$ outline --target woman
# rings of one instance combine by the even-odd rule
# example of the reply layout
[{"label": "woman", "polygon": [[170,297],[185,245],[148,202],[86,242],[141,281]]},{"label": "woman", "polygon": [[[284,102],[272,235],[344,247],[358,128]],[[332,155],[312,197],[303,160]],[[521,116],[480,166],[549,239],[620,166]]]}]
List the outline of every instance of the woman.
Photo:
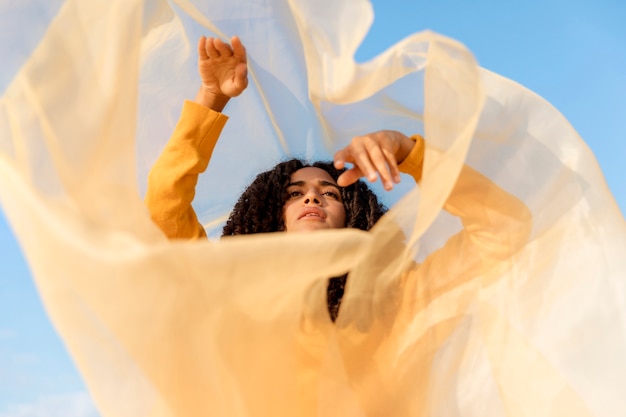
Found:
[{"label": "woman", "polygon": [[[292,232],[306,232],[323,229],[350,227],[368,231],[386,211],[374,194],[359,178],[366,177],[371,183],[380,178],[386,191],[400,181],[400,172],[408,173],[418,182],[421,177],[425,141],[417,135],[410,138],[400,132],[385,130],[355,137],[349,145],[335,153],[333,163],[317,163],[307,165],[298,160],[284,162],[258,176],[240,197],[223,229],[223,236],[281,231]],[[193,239],[207,236],[191,205],[198,176],[207,168],[212,152],[227,118],[221,112],[230,99],[241,94],[247,86],[246,50],[237,36],[232,38],[232,47],[218,39],[201,37],[198,44],[198,66],[202,84],[194,101],[185,103],[180,120],[170,141],[151,171],[146,199],[153,220],[169,238]],[[505,259],[525,242],[530,230],[530,214],[522,203],[496,186],[485,177],[468,167],[464,167],[460,177],[446,204],[446,210],[462,219],[465,229],[447,241],[445,253],[459,254],[455,262],[441,262],[443,257],[433,254],[418,268],[437,276],[453,276],[457,279],[474,275],[488,266],[484,262]],[[328,289],[328,307],[333,321],[337,316],[346,276],[331,280]],[[432,268],[446,268],[445,275],[438,272]],[[353,168],[345,169],[347,163],[353,164]]]},{"label": "woman", "polygon": [[[230,235],[282,231],[303,231],[324,228],[355,227],[368,231],[384,212],[375,195],[364,185],[356,182],[363,175],[373,182],[380,177],[388,191],[400,180],[398,164],[410,154],[418,137],[413,140],[396,131],[382,131],[352,139],[352,144],[335,154],[334,165],[319,163],[309,167],[294,160],[279,165],[267,172],[259,175],[237,203],[223,231],[223,235]],[[214,147],[227,118],[220,113],[231,98],[240,95],[247,86],[246,52],[237,36],[232,39],[232,48],[220,40],[202,37],[198,43],[199,67],[202,84],[193,103],[186,103],[181,120],[172,140],[151,172],[147,199],[153,218],[170,238],[196,238],[206,235],[190,205],[197,174],[205,170]],[[193,136],[202,135],[202,143],[192,145],[200,152],[199,167],[173,166],[189,156],[176,139],[180,136]],[[318,205],[323,216],[308,216],[303,219],[291,218],[296,202],[307,199],[307,192],[319,193],[305,204]],[[159,191],[174,185],[172,169],[180,169],[181,182],[176,182],[180,200],[166,199]],[[296,183],[305,177],[305,186],[291,186],[283,191],[290,195],[288,199],[274,189],[282,176],[293,176],[288,183]],[[318,181],[333,183],[338,199],[332,199],[326,189],[311,186]],[[413,169],[414,176],[419,179],[422,154],[415,152],[416,166],[407,166],[407,170]],[[325,216],[334,206],[338,207],[341,216],[347,215],[345,221]],[[343,171],[347,162],[355,164],[353,168]],[[250,210],[259,212],[259,216],[250,216]],[[358,199],[359,210],[351,209]],[[266,201],[250,201],[258,199],[263,194]],[[167,175],[161,175],[161,170],[168,170]],[[363,203],[370,207],[364,211]]]}]

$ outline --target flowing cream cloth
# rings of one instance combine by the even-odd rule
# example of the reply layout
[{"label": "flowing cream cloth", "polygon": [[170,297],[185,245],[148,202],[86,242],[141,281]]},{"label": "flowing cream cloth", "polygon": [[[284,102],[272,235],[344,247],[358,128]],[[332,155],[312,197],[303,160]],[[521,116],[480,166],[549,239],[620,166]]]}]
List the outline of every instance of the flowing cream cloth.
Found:
[{"label": "flowing cream cloth", "polygon": [[[3,8],[2,32],[14,34],[15,48],[3,64],[0,109],[0,199],[28,260],[47,311],[80,370],[103,417],[168,416],[622,416],[626,407],[626,226],[589,150],[564,118],[544,100],[515,83],[478,67],[470,53],[458,42],[429,32],[412,35],[369,63],[357,64],[352,57],[372,21],[372,7],[364,0],[276,0],[244,1],[34,0]],[[325,159],[355,135],[384,128],[425,134],[427,145],[422,185],[416,189],[407,176],[397,193],[385,197],[394,207],[371,232],[341,230],[300,235],[276,234],[200,242],[168,241],[152,223],[142,202],[148,170],[171,134],[184,98],[192,97],[197,87],[195,44],[201,34],[226,38],[238,33],[248,48],[250,87],[226,109],[231,119],[198,186],[195,207],[214,237],[237,197],[254,175],[288,155]],[[510,256],[490,263],[478,275],[458,281],[453,267],[418,283],[419,292],[394,293],[403,271],[434,253],[461,227],[459,221],[441,210],[464,163],[468,164],[523,201],[533,214],[533,229],[527,244]],[[352,271],[339,319],[334,327],[324,313],[325,278]],[[391,311],[408,303],[422,307],[399,325]],[[463,254],[444,252],[451,264],[463,262]],[[407,237],[403,245],[393,244],[399,229]]]}]

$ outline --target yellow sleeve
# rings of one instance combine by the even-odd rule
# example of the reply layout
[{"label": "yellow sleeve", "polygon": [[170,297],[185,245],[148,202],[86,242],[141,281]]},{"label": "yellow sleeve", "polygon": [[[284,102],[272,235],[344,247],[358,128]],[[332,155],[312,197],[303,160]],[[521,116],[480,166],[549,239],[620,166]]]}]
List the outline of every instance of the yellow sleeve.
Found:
[{"label": "yellow sleeve", "polygon": [[398,167],[401,172],[411,175],[417,184],[421,180],[425,147],[423,137],[419,135],[414,135],[410,138],[415,141],[415,144],[409,155],[400,163]]},{"label": "yellow sleeve", "polygon": [[420,267],[424,276],[437,276],[440,280],[437,286],[448,286],[454,282],[479,276],[484,276],[489,271],[515,254],[528,240],[532,227],[532,217],[530,211],[521,200],[503,190],[499,186],[477,171],[465,164],[452,191],[445,204],[444,209],[453,215],[459,217],[463,225],[463,229],[447,241],[444,247],[430,255]]},{"label": "yellow sleeve", "polygon": [[[507,264],[507,260],[517,252],[528,241],[532,228],[532,215],[524,203],[513,195],[505,191],[484,175],[468,166],[464,165],[452,190],[444,205],[444,209],[461,220],[463,229],[452,237],[439,249],[429,255],[421,265],[416,265],[406,273],[402,280],[403,284],[404,302],[410,302],[408,310],[412,316],[438,296],[459,286],[471,279],[479,277],[486,278]],[[400,166],[401,171],[412,175],[417,183],[421,178],[422,165],[424,154],[424,145],[422,137],[416,137],[416,145],[411,153]]]},{"label": "yellow sleeve", "polygon": [[153,220],[170,239],[175,238],[194,239],[207,236],[205,230],[199,222],[191,204],[194,198],[198,175],[206,170],[214,148],[228,117],[191,101],[185,101],[180,118],[171,138],[148,175],[148,186],[145,202]]},{"label": "yellow sleeve", "polygon": [[[444,206],[445,211],[460,218],[464,227],[463,231],[451,238],[445,246],[447,252],[453,252],[459,254],[468,254],[468,250],[475,251],[476,258],[504,259],[519,249],[526,241],[532,225],[532,220],[530,212],[523,202],[499,187],[485,176],[465,164]],[[412,175],[417,183],[421,180],[425,148],[424,139],[417,134],[411,137],[416,143],[410,154],[399,166],[400,171]],[[466,271],[477,263],[466,258],[458,268]],[[433,268],[435,259],[428,259],[421,268]],[[446,260],[446,272],[449,268],[449,260]]]},{"label": "yellow sleeve", "polygon": [[503,190],[479,172],[467,166],[464,166],[454,187],[445,204],[444,209],[461,220],[464,229],[448,239],[443,247],[430,254],[421,265],[417,265],[404,276],[403,283],[404,302],[409,302],[407,313],[412,316],[440,296],[478,277],[483,284],[490,281],[492,276],[498,276],[499,270],[510,266],[510,258],[527,243],[532,229],[532,217],[530,211],[519,199]]}]

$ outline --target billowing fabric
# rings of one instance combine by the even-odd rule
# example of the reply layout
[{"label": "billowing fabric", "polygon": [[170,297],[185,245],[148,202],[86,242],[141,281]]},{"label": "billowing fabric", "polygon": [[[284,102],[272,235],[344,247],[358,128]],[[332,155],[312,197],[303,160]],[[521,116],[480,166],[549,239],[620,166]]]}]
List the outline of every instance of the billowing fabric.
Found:
[{"label": "billowing fabric", "polygon": [[[590,152],[565,119],[544,100],[519,85],[480,68],[462,44],[429,32],[412,35],[369,63],[355,64],[353,55],[373,19],[367,1],[267,0],[242,4],[229,0],[195,1],[61,0],[17,5],[13,13],[33,12],[32,28],[10,28],[24,35],[2,66],[7,78],[0,105],[0,199],[28,260],[46,309],[80,370],[103,416],[591,416],[621,416],[626,408],[626,287],[626,227]],[[195,70],[195,42],[201,34],[226,38],[238,33],[248,50],[250,87],[225,110],[237,122],[226,125],[209,167],[197,187],[195,209],[213,237],[239,194],[254,175],[288,155],[324,160],[355,135],[384,128],[423,134],[427,145],[420,188],[408,182],[386,201],[395,206],[372,231],[339,230],[309,234],[258,235],[207,241],[168,241],[151,221],[142,202],[147,173],[172,132],[184,98],[192,97],[199,83]],[[441,210],[465,163],[523,201],[532,214],[532,229],[527,243],[513,254],[487,262],[471,277],[426,276],[402,294],[403,303],[396,303],[399,280],[407,266],[423,262],[461,228],[457,219]],[[323,305],[326,278],[351,271],[338,322],[331,326]],[[448,252],[452,264],[465,254]]]}]

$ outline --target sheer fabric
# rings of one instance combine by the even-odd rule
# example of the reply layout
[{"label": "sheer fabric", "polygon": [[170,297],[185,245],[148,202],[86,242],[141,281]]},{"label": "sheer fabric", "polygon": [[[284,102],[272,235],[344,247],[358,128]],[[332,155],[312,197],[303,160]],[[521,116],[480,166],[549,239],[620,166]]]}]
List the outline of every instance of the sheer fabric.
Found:
[{"label": "sheer fabric", "polygon": [[[626,386],[626,287],[626,227],[589,150],[559,112],[524,87],[478,67],[470,52],[456,41],[428,32],[412,35],[372,61],[358,65],[352,58],[373,17],[367,1],[267,0],[244,4],[230,0],[194,1],[68,0],[53,2],[26,2],[12,9],[13,16],[38,9],[26,28],[13,28],[21,39],[3,71],[4,90],[0,104],[0,199],[29,262],[47,311],[84,377],[103,416],[376,416],[619,416],[626,405],[622,387]],[[384,128],[424,134],[427,144],[422,183],[418,189],[406,177],[400,190],[386,199],[394,207],[372,231],[339,230],[302,235],[270,234],[202,242],[168,241],[151,222],[142,201],[147,173],[171,133],[183,101],[196,90],[195,43],[201,34],[226,38],[238,33],[248,50],[250,87],[226,109],[231,119],[198,186],[195,207],[213,237],[248,180],[288,155],[324,160],[355,135]],[[465,163],[526,203],[532,215],[532,229],[525,245],[512,253],[483,262],[479,272],[459,277],[454,267],[406,284],[406,271],[436,255],[453,266],[466,261],[464,254],[446,251],[445,241],[460,230],[459,220],[441,210]],[[326,278],[351,271],[338,322],[332,326],[325,309]]]}]

